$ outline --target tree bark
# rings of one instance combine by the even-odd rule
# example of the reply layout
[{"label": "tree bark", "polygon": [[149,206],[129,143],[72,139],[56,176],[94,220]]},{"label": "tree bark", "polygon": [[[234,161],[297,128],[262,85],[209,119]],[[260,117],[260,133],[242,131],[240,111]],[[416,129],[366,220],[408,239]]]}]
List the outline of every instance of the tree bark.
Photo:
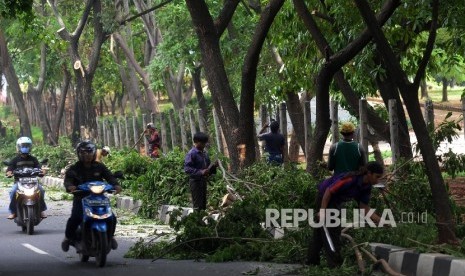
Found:
[{"label": "tree bark", "polygon": [[284,3],[284,0],[271,0],[267,6],[262,10],[260,18],[255,30],[251,44],[248,49],[244,62],[242,70],[241,95],[240,104],[240,123],[239,127],[241,140],[240,143],[246,145],[246,154],[244,162],[244,166],[250,166],[255,160],[257,155],[256,150],[255,124],[254,119],[254,100],[257,69],[261,51],[271,24]]},{"label": "tree bark", "polygon": [[63,79],[61,89],[61,93],[60,102],[58,106],[56,117],[53,123],[52,132],[52,134],[53,140],[58,141],[59,135],[59,131],[61,123],[62,118],[65,111],[65,106],[71,77],[70,73],[67,69],[66,66],[63,66]]},{"label": "tree bark", "polygon": [[8,51],[6,39],[2,29],[0,29],[0,58],[2,61],[2,70],[4,74],[8,84],[15,103],[17,109],[19,114],[20,126],[20,136],[26,136],[32,138],[32,133],[29,119],[25,103],[23,96],[15,70],[10,56]]},{"label": "tree bark", "polygon": [[443,77],[442,80],[442,100],[440,101],[444,102],[448,101],[448,92],[447,94],[448,89],[448,85],[449,83],[447,79]]},{"label": "tree bark", "polygon": [[354,0],[357,6],[365,23],[372,33],[379,52],[383,59],[387,69],[390,73],[393,81],[398,87],[404,101],[414,129],[423,158],[433,197],[433,205],[436,212],[436,216],[438,231],[438,242],[458,243],[457,239],[455,235],[455,225],[449,203],[449,199],[435,154],[433,144],[429,135],[427,127],[423,118],[418,97],[418,90],[420,81],[425,72],[427,63],[430,58],[436,36],[439,4],[438,0],[432,0],[432,20],[428,40],[424,52],[423,57],[419,64],[413,83],[411,83],[399,63],[380,27],[377,23],[374,14],[369,5],[365,0]]},{"label": "tree bark", "polygon": [[202,112],[202,116],[204,117],[204,121],[207,122],[210,114],[206,100],[204,96],[203,91],[201,84],[201,69],[202,67],[203,66],[199,65],[194,68],[194,71],[192,75],[195,92],[198,103],[199,106]]},{"label": "tree bark", "polygon": [[[322,160],[324,146],[331,123],[329,117],[329,86],[333,77],[336,77],[338,84],[354,110],[358,110],[357,98],[346,81],[340,68],[348,62],[366,46],[370,41],[372,37],[368,29],[366,29],[354,40],[342,50],[333,55],[330,47],[306,6],[303,0],[292,0],[299,16],[302,20],[314,39],[319,49],[326,57],[326,61],[319,73],[317,77],[316,86],[316,123],[313,137],[307,158],[307,170],[316,173],[318,160]],[[393,0],[387,2],[380,11],[377,20],[382,25],[387,21],[399,4],[399,0]],[[374,121],[369,123],[378,131],[386,137],[389,137],[386,127],[380,127],[385,123],[374,115],[374,113],[369,112],[368,119]]]},{"label": "tree bark", "polygon": [[[398,121],[399,125],[398,126],[399,142],[398,140],[399,148],[399,154],[401,158],[408,160],[413,157],[412,149],[410,140],[410,136],[405,113],[403,103],[399,95],[398,89],[392,82],[389,76],[389,72],[387,72],[387,77],[383,81],[378,75],[375,80],[376,82],[383,100],[386,107],[390,105],[388,103],[390,99],[395,99],[396,101]],[[382,62],[380,59],[378,62]]]},{"label": "tree bark", "polygon": [[[96,131],[96,115],[92,100],[92,83],[95,72],[97,68],[101,47],[107,36],[103,29],[100,13],[101,13],[101,0],[87,0],[83,13],[73,33],[69,33],[59,13],[54,1],[48,1],[61,28],[58,32],[61,38],[69,43],[68,49],[74,70],[76,89],[76,101],[75,118],[72,136],[73,143],[77,143],[80,138],[80,129],[81,125],[85,127],[91,133]],[[93,12],[92,22],[93,30],[93,40],[91,50],[86,58],[88,65],[84,65],[79,52],[79,40],[86,25],[91,11]]]},{"label": "tree bark", "polygon": [[58,141],[53,139],[51,135],[52,129],[51,131],[51,126],[47,115],[45,110],[45,106],[42,97],[43,92],[45,84],[46,66],[46,45],[42,43],[41,47],[40,62],[40,70],[38,84],[34,87],[31,85],[28,86],[28,93],[31,97],[36,110],[38,114],[39,121],[42,131],[43,137],[43,141],[48,143],[52,145],[57,145]]}]

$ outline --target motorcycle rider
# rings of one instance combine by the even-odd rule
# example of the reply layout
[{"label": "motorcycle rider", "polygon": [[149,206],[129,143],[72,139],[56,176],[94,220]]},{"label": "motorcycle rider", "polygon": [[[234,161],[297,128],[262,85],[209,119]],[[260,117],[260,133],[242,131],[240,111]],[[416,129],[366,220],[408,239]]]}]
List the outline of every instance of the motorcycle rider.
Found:
[{"label": "motorcycle rider", "polygon": [[[19,137],[16,143],[16,147],[18,154],[13,160],[11,160],[7,168],[6,176],[10,177],[13,176],[13,172],[15,169],[32,168],[36,168],[40,169],[41,167],[36,157],[35,157],[30,154],[32,147],[32,140],[28,137]],[[19,185],[15,182],[10,192],[10,202],[9,206],[10,214],[7,218],[10,219],[14,219],[16,216],[16,199],[15,195]],[[41,218],[46,218],[45,210],[47,209],[45,201],[45,191],[39,183],[40,196],[41,208]]]},{"label": "motorcycle rider", "polygon": [[[76,152],[79,160],[66,171],[64,181],[64,185],[67,192],[74,192],[80,184],[90,181],[101,181],[105,180],[115,188],[115,194],[121,192],[121,187],[117,180],[104,164],[95,161],[96,155],[96,146],[93,142],[86,140],[79,143],[76,147]],[[83,192],[78,194],[74,194],[73,205],[70,218],[68,219],[65,232],[65,238],[61,245],[63,251],[68,252],[70,244],[74,246],[76,238],[75,233],[83,219],[83,212],[82,199],[86,196],[90,194],[90,192]],[[116,225],[116,217],[113,215],[113,221],[109,227],[111,236],[113,237]],[[116,249],[118,245],[115,239],[112,237],[111,244],[112,249]]]}]

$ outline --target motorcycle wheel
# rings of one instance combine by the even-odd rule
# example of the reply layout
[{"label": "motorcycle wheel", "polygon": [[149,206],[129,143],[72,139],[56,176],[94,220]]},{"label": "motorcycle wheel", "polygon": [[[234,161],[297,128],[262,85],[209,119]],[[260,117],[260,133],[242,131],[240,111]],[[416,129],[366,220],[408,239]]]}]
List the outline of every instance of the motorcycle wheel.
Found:
[{"label": "motorcycle wheel", "polygon": [[32,235],[34,231],[34,218],[35,216],[33,206],[27,206],[27,222],[26,226],[27,230],[26,231],[28,235]]},{"label": "motorcycle wheel", "polygon": [[96,259],[96,263],[98,267],[102,267],[105,266],[106,262],[107,252],[108,242],[107,233],[105,232],[96,232],[95,234],[96,240],[96,253],[95,257]]}]

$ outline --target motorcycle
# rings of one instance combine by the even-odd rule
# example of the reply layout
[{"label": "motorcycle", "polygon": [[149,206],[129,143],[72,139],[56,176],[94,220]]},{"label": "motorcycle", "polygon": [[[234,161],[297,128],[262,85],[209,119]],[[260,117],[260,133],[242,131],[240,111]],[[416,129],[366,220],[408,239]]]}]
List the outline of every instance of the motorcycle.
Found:
[{"label": "motorcycle", "polygon": [[[21,230],[31,236],[34,232],[34,227],[38,225],[43,219],[40,214],[41,212],[41,194],[39,188],[39,177],[43,177],[44,175],[43,171],[38,168],[29,168],[16,169],[13,171],[13,175],[8,177],[14,177],[15,182],[18,186],[15,196],[16,198],[16,212],[17,216],[14,220],[15,223],[23,229]],[[48,161],[46,159],[40,163],[43,165]],[[8,165],[8,161],[4,161],[4,164]]]},{"label": "motorcycle", "polygon": [[82,199],[83,211],[83,220],[76,233],[76,240],[74,246],[80,258],[81,262],[87,262],[90,257],[95,257],[97,266],[101,267],[105,266],[107,254],[113,249],[112,244],[113,235],[111,234],[112,224],[116,220],[111,208],[109,199],[104,192],[113,192],[113,186],[101,181],[86,182],[77,186],[77,190],[72,193],[90,192],[90,194]]}]

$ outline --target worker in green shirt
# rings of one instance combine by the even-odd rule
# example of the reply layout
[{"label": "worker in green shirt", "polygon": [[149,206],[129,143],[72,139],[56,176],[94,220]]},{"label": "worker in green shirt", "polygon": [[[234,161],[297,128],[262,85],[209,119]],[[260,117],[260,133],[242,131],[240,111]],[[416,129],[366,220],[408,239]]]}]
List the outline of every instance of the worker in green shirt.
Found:
[{"label": "worker in green shirt", "polygon": [[353,140],[354,137],[355,127],[351,122],[344,122],[340,128],[340,132],[343,137],[341,141],[333,144],[330,148],[328,160],[328,169],[334,171],[334,175],[351,171],[357,171],[361,167],[366,164],[366,154],[364,150],[359,143]]}]

